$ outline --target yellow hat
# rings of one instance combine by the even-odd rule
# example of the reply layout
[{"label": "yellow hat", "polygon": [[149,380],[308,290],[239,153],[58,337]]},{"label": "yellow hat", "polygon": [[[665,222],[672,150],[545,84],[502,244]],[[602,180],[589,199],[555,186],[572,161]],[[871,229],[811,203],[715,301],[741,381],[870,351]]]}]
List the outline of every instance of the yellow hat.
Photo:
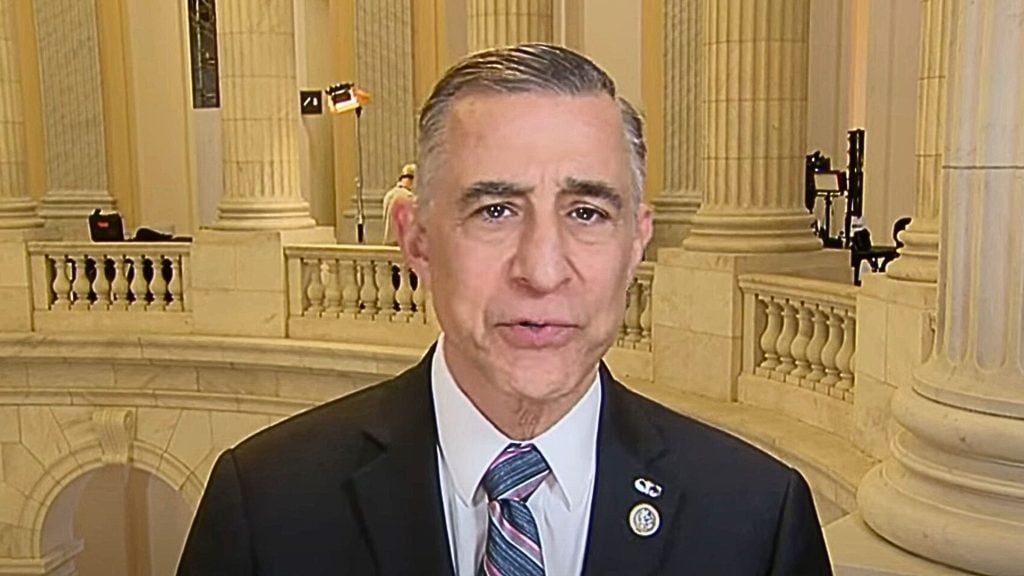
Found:
[{"label": "yellow hat", "polygon": [[410,163],[403,166],[400,174],[400,178],[403,177],[415,177],[416,169],[416,163]]}]

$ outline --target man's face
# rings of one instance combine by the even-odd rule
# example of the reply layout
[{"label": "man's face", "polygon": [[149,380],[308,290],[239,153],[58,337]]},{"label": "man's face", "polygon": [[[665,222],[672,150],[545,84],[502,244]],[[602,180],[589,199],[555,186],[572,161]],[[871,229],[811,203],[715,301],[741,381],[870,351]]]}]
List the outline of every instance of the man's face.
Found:
[{"label": "man's face", "polygon": [[454,375],[472,399],[476,386],[490,386],[524,400],[543,402],[579,393],[590,383],[597,363],[614,341],[623,318],[627,287],[651,234],[651,210],[633,203],[629,152],[618,107],[609,96],[516,95],[470,95],[455,100],[449,116],[444,152],[431,184],[429,209],[417,223],[403,227],[403,246],[412,263],[430,287],[437,316],[446,337],[446,359]]}]

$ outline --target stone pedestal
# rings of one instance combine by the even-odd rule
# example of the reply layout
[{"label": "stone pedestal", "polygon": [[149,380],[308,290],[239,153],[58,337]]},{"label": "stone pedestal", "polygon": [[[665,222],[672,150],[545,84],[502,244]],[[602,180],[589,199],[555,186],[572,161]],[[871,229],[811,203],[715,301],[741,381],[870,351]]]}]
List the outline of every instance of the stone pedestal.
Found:
[{"label": "stone pedestal", "polygon": [[199,231],[192,251],[190,292],[195,331],[207,335],[242,336],[282,338],[286,336],[288,301],[286,266],[284,246],[290,244],[334,243],[333,230],[325,227],[297,230],[275,231]]},{"label": "stone pedestal", "polygon": [[898,429],[890,410],[891,399],[897,389],[912,386],[914,371],[922,366],[929,356],[934,340],[936,289],[934,284],[923,282],[912,283],[894,280],[883,275],[867,275],[857,296],[857,333],[855,374],[857,390],[855,406],[856,428],[855,444],[876,458],[881,459],[890,456],[889,446]]},{"label": "stone pedestal", "polygon": [[807,253],[747,255],[704,253],[667,248],[660,251],[656,269],[653,292],[653,328],[654,380],[665,386],[730,402],[736,399],[736,380],[741,370],[743,318],[743,301],[737,279],[739,275],[750,273],[775,273],[838,281],[849,283],[852,277],[847,253],[843,251],[818,251]]},{"label": "stone pedestal", "polygon": [[852,514],[825,527],[824,532],[835,576],[970,576],[970,573],[959,570],[924,559],[894,547],[876,534],[865,524],[858,514]]}]

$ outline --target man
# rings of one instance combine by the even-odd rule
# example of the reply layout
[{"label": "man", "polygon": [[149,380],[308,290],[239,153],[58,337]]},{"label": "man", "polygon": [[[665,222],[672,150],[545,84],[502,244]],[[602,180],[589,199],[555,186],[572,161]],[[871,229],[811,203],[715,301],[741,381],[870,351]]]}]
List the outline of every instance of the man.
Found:
[{"label": "man", "polygon": [[600,360],[615,340],[624,312],[624,295],[652,232],[652,212],[641,203],[646,152],[638,113],[615,93],[614,83],[588,59],[560,47],[532,44],[474,54],[448,71],[427,102],[420,118],[419,199],[396,206],[399,239],[407,261],[430,287],[443,336],[418,365],[388,382],[322,406],[252,437],[221,457],[213,471],[183,555],[179,574],[575,575],[579,574],[814,575],[831,573],[808,487],[797,472],[738,440],[643,399],[616,382]]},{"label": "man", "polygon": [[388,245],[398,245],[394,227],[394,208],[400,201],[406,201],[415,199],[413,192],[416,164],[406,164],[402,169],[397,184],[383,196],[383,244]]}]

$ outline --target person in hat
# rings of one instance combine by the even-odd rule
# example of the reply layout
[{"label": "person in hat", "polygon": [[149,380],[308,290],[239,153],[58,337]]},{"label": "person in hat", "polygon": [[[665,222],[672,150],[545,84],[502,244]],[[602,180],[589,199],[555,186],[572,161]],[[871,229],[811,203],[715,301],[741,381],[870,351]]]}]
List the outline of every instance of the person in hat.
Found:
[{"label": "person in hat", "polygon": [[410,163],[403,166],[396,185],[383,196],[383,245],[397,245],[397,239],[394,226],[393,212],[397,202],[414,201],[416,196],[413,191],[416,168],[415,164]]}]

